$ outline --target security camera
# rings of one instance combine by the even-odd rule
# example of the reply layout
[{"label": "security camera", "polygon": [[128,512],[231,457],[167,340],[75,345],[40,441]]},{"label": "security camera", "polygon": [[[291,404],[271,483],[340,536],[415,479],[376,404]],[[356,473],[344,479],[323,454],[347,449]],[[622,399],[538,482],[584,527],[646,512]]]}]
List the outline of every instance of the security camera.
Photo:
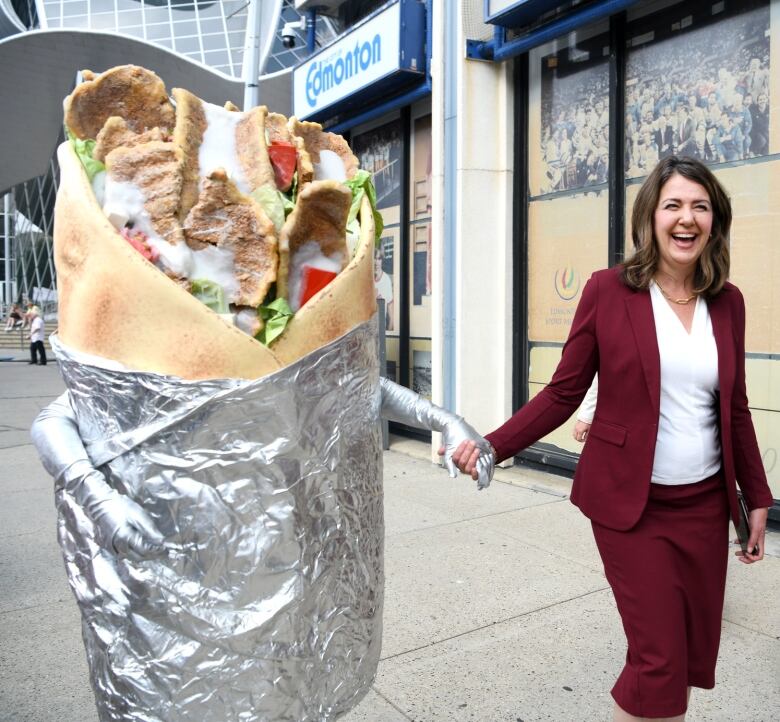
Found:
[{"label": "security camera", "polygon": [[281,34],[282,43],[285,48],[290,49],[296,46],[297,35],[296,31],[302,31],[306,29],[306,17],[302,17],[297,21],[286,22],[283,27]]}]

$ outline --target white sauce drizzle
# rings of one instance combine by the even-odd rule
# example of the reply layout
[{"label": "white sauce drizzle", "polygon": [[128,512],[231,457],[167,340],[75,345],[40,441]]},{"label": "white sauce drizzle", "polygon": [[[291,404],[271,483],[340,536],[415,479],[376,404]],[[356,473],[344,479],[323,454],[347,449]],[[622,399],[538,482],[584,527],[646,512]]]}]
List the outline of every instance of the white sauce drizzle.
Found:
[{"label": "white sauce drizzle", "polygon": [[327,149],[320,151],[320,163],[313,163],[314,169],[314,180],[335,180],[341,182],[347,180],[345,167],[342,158],[335,152]]},{"label": "white sauce drizzle", "polygon": [[354,258],[360,240],[359,229],[359,225],[357,231],[351,230],[348,227],[346,234],[346,239],[347,247],[349,252],[350,258]]},{"label": "white sauce drizzle", "polygon": [[289,303],[292,310],[296,313],[301,305],[302,291],[302,278],[304,265],[323,270],[339,273],[342,267],[343,253],[337,252],[330,256],[323,254],[317,241],[312,240],[305,243],[299,248],[291,260],[288,282]]},{"label": "white sauce drizzle", "polygon": [[240,289],[234,273],[234,253],[228,250],[209,245],[202,249],[192,252],[193,271],[189,278],[194,279],[208,279],[222,286],[225,298],[228,303],[236,301]]},{"label": "white sauce drizzle", "polygon": [[178,276],[190,279],[207,279],[222,286],[226,301],[230,302],[235,301],[239,288],[238,283],[233,272],[234,255],[231,251],[211,246],[195,251],[189,248],[184,242],[172,244],[157,234],[152,225],[148,211],[144,208],[145,198],[143,192],[133,183],[114,180],[106,174],[103,211],[117,230],[121,231],[127,223],[132,223],[133,228],[143,232],[147,237],[148,244],[159,252],[162,269],[169,270]]},{"label": "white sauce drizzle", "polygon": [[233,320],[234,324],[241,330],[249,335],[253,336],[256,333],[259,326],[257,313],[253,310],[247,309],[242,309],[234,315]]},{"label": "white sauce drizzle", "polygon": [[229,177],[242,193],[248,193],[252,190],[249,186],[238,158],[236,146],[236,129],[240,121],[245,117],[243,113],[227,110],[219,106],[204,102],[203,106],[207,124],[199,150],[199,172],[202,186],[203,178],[219,168],[223,168]]},{"label": "white sauce drizzle", "polygon": [[92,189],[99,205],[102,207],[104,202],[106,171],[100,171],[93,176],[92,185]]}]

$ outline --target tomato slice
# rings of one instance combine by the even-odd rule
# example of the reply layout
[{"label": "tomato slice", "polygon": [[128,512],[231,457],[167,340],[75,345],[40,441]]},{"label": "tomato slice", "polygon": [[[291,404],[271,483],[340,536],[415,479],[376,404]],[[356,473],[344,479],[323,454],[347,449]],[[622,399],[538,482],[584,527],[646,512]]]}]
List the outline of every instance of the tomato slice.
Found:
[{"label": "tomato slice", "polygon": [[154,264],[159,258],[159,252],[153,247],[148,244],[146,235],[140,231],[134,231],[130,229],[124,228],[119,232],[131,246],[148,260]]},{"label": "tomato slice", "polygon": [[330,283],[336,277],[337,273],[305,265],[302,268],[302,292],[300,306],[302,307],[312,297],[319,291]]},{"label": "tomato slice", "polygon": [[274,142],[268,148],[269,157],[274,170],[276,186],[281,191],[285,192],[291,187],[293,176],[297,163],[297,151],[294,145],[282,142]]}]

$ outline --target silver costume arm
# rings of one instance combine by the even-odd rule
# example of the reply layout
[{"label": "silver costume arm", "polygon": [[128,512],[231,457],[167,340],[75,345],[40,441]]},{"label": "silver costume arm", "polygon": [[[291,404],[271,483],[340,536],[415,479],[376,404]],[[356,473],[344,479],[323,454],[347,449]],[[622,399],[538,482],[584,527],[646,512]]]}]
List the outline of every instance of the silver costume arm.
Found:
[{"label": "silver costume arm", "polygon": [[65,489],[75,500],[97,527],[99,540],[104,547],[113,553],[138,558],[157,556],[164,552],[163,544],[164,538],[144,509],[133,500],[110,487],[101,473],[93,467],[82,441],[67,391],[38,414],[31,428],[32,439],[46,470],[55,480],[56,485]]},{"label": "silver costume arm", "polygon": [[406,424],[415,427],[441,432],[444,451],[444,463],[451,477],[457,476],[457,468],[452,459],[452,454],[463,441],[473,441],[481,452],[476,466],[478,474],[478,488],[482,489],[487,487],[492,479],[495,467],[495,458],[491,445],[472,427],[461,417],[433,404],[416,393],[385,378],[380,377],[382,397],[381,414],[387,420]]}]

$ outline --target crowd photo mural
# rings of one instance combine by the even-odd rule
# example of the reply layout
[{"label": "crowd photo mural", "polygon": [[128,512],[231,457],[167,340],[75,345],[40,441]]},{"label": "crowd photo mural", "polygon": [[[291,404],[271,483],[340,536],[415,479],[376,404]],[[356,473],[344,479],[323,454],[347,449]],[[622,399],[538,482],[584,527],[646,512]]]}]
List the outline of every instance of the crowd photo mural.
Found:
[{"label": "crowd photo mural", "polygon": [[[655,28],[642,18],[642,33],[627,33],[631,39],[626,66],[625,110],[625,169],[628,179],[646,175],[659,160],[672,154],[692,156],[711,164],[739,161],[769,154],[770,73],[770,19],[768,2],[742,2],[739,14],[728,18],[728,31],[713,32],[713,26],[699,21],[686,30],[685,20],[669,23],[664,15],[655,16]],[[608,37],[601,35],[541,57],[541,140],[542,174],[531,194],[538,195],[579,189],[606,184],[609,167],[609,77],[606,51]],[[717,14],[710,16],[713,23],[721,20]]]},{"label": "crowd photo mural", "polygon": [[665,40],[662,33],[669,26],[659,23],[657,28],[642,35],[655,41],[630,49],[626,70],[625,138],[625,169],[628,178],[647,175],[659,160],[672,154],[693,156],[707,163],[734,162],[769,154],[770,61],[769,5],[762,3],[751,11],[729,18],[727,28],[718,33],[705,25],[686,31],[682,28]]},{"label": "crowd photo mural", "polygon": [[582,47],[570,48],[542,59],[541,88],[541,122],[542,130],[541,147],[543,174],[540,187],[532,190],[541,194],[575,189],[606,183],[609,164],[609,95],[607,63],[596,50],[597,42],[586,44],[590,51]]}]

